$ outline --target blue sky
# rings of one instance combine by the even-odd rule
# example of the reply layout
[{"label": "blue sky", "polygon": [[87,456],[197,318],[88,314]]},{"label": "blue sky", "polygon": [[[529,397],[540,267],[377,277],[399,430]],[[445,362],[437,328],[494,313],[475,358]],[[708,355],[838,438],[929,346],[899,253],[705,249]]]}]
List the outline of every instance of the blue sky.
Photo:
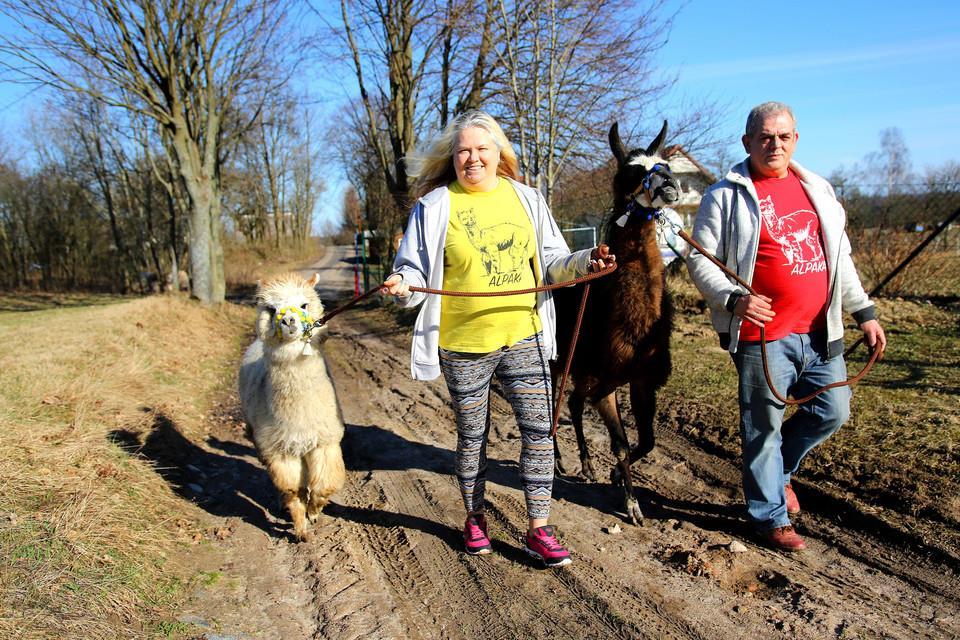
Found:
[{"label": "blue sky", "polygon": [[736,140],[742,133],[746,115],[753,105],[769,100],[785,102],[795,110],[800,137],[795,158],[810,169],[826,175],[841,165],[848,167],[879,147],[880,130],[894,126],[901,130],[917,172],[960,157],[960,6],[948,0],[901,2],[852,0],[777,2],[690,0],[680,11],[667,46],[660,52],[659,63],[679,75],[678,92],[691,97],[708,96],[733,106],[723,126]]}]

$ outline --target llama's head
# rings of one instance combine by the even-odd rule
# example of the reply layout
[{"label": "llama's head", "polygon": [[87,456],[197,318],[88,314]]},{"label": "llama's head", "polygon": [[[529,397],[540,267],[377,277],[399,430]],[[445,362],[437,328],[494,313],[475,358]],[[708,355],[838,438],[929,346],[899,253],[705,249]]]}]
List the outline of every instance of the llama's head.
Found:
[{"label": "llama's head", "polygon": [[617,171],[614,178],[615,207],[621,214],[631,201],[635,200],[640,206],[648,208],[660,208],[671,205],[679,201],[681,192],[679,184],[672,174],[669,166],[661,154],[668,127],[666,119],[660,132],[646,149],[635,149],[628,152],[620,138],[616,121],[611,127],[609,134],[610,148],[617,161]]},{"label": "llama's head", "polygon": [[288,273],[276,277],[266,282],[258,284],[256,296],[257,307],[256,330],[257,336],[267,345],[275,347],[302,341],[314,321],[322,315],[323,309],[320,299],[314,288],[319,280],[319,274],[315,273],[308,280],[295,273]]}]

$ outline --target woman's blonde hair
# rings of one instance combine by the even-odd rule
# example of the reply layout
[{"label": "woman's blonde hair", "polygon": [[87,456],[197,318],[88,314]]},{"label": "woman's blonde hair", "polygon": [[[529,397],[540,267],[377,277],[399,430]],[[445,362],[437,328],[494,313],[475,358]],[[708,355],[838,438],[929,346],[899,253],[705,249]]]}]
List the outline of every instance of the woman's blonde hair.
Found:
[{"label": "woman's blonde hair", "polygon": [[453,161],[454,150],[461,131],[473,127],[481,128],[489,133],[500,153],[497,175],[520,180],[518,160],[512,146],[500,126],[493,117],[483,111],[473,110],[460,114],[450,121],[440,134],[433,139],[425,151],[416,152],[406,158],[407,174],[411,181],[411,196],[416,200],[438,186],[449,184],[457,179]]}]

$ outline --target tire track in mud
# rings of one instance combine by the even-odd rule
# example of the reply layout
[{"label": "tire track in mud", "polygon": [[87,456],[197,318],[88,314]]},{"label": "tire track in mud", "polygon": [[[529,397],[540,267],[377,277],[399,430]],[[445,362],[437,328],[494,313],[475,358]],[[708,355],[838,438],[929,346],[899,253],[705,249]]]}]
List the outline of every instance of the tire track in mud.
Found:
[{"label": "tire track in mud", "polygon": [[[627,638],[685,638],[707,640],[699,631],[665,612],[662,606],[648,596],[629,589],[620,588],[612,592],[602,564],[585,555],[575,555],[574,564],[562,570],[544,571],[567,592],[566,597],[555,606],[579,611],[573,616],[578,623],[577,627],[564,630],[570,638],[609,636]],[[509,529],[513,538],[520,540],[525,532],[526,513],[524,504],[513,496],[497,494],[487,513],[503,527]],[[521,527],[511,525],[515,521],[521,521]],[[533,607],[541,607],[543,603],[531,603]],[[636,624],[636,620],[642,620],[644,625]]]},{"label": "tire track in mud", "polygon": [[[903,582],[915,589],[947,600],[960,598],[960,583],[956,576],[957,559],[951,556],[947,556],[937,547],[925,546],[911,536],[901,537],[899,531],[869,514],[861,512],[853,505],[835,498],[823,498],[824,491],[812,488],[802,481],[797,481],[802,492],[821,494],[806,504],[815,504],[814,509],[808,508],[798,517],[798,527],[805,536],[821,541],[826,547],[835,549],[851,559]],[[728,487],[737,487],[740,482],[739,470],[731,463],[713,458],[692,447],[682,436],[665,429],[659,429],[657,435],[659,444],[666,449],[666,454],[675,459],[684,454],[692,471],[706,481]],[[635,467],[632,475],[641,482],[650,483],[655,479]],[[698,499],[697,494],[687,491],[687,499]],[[687,488],[678,485],[678,492]],[[834,511],[825,512],[824,507]],[[840,524],[844,520],[853,522]]]},{"label": "tire track in mud", "polygon": [[[359,591],[354,611],[337,628],[332,604],[324,605],[321,636],[352,629],[357,638],[370,610],[380,617],[371,637],[457,638],[462,637],[601,637],[734,638],[752,636],[812,638],[869,635],[895,638],[960,637],[960,605],[956,580],[921,549],[900,548],[888,535],[868,536],[858,521],[852,529],[819,498],[798,522],[813,549],[791,558],[757,545],[743,517],[736,461],[699,448],[668,427],[658,427],[658,448],[632,469],[638,496],[648,518],[644,528],[627,525],[619,538],[601,536],[601,526],[616,521],[616,491],[607,484],[565,486],[553,509],[576,562],[564,570],[541,570],[526,559],[519,541],[527,522],[522,495],[515,482],[500,484],[515,468],[518,439],[511,411],[495,387],[491,395],[493,419],[489,452],[500,476],[486,485],[494,553],[478,559],[461,552],[462,503],[452,473],[453,419],[442,382],[427,383],[408,381],[408,334],[387,329],[386,313],[377,309],[372,320],[332,331],[328,358],[345,411],[349,436],[378,450],[350,452],[351,488],[332,517],[342,520],[348,542],[331,543],[329,566],[346,574],[342,589]],[[613,465],[604,429],[595,415],[586,418],[597,471],[602,475]],[[568,421],[559,436],[563,451],[577,451]],[[743,553],[731,554],[728,543],[741,538],[747,545]],[[335,595],[339,581],[326,586]]]},{"label": "tire track in mud", "polygon": [[[426,573],[425,565],[451,566],[458,563],[463,569],[458,579],[451,582],[447,576],[429,576],[434,583],[443,584],[442,592],[448,601],[453,592],[461,596],[455,599],[462,603],[483,603],[472,616],[461,616],[461,633],[469,630],[471,620],[483,621],[477,630],[484,637],[512,638],[539,627],[538,622],[530,620],[530,612],[547,609],[541,617],[553,636],[576,638],[610,635],[617,637],[665,637],[662,632],[647,633],[612,613],[609,606],[596,592],[602,588],[602,580],[582,581],[566,571],[542,571],[531,567],[518,542],[509,548],[498,539],[495,548],[514,557],[508,560],[497,558],[471,558],[461,551],[453,551],[447,543],[440,551],[430,544],[416,546],[427,557],[420,559],[405,555],[404,562],[394,564],[385,572],[395,589],[411,589],[411,581],[403,578],[404,573],[412,572]],[[429,486],[435,481],[418,478],[416,492],[405,489],[403,484],[379,484],[389,504],[397,503],[399,511],[423,515],[430,519],[443,521],[449,508],[439,507]],[[526,526],[526,508],[515,498],[501,495],[489,485],[488,493],[496,504],[502,501],[511,505],[509,518],[495,503],[490,509],[491,522],[495,522],[501,531],[508,531],[512,540],[519,541]],[[542,584],[532,591],[536,596],[545,591],[553,593],[549,601],[527,595],[529,588],[519,584],[528,580],[531,572]],[[460,518],[460,499],[452,480],[448,480],[446,504],[452,505]],[[387,553],[394,552],[396,548],[371,539],[371,544]],[[406,414],[431,414],[415,405]],[[504,413],[506,403],[496,400],[495,413]],[[414,591],[415,595],[428,603],[432,594]],[[514,576],[517,559],[524,578]],[[518,583],[518,589],[504,590],[503,584]],[[504,620],[501,612],[513,613],[513,619]],[[414,561],[420,565],[416,570],[409,567]],[[588,583],[597,585],[594,591],[587,587]],[[459,530],[455,542],[459,547]],[[452,568],[450,573],[455,576],[458,572]],[[695,633],[684,637],[698,637]]]},{"label": "tire track in mud", "polygon": [[379,581],[363,561],[363,554],[357,543],[357,533],[352,526],[336,525],[328,521],[324,526],[325,536],[319,539],[308,569],[314,576],[314,605],[317,612],[317,629],[316,638],[398,638],[404,630],[396,621],[393,611],[395,607],[392,596],[378,587]]},{"label": "tire track in mud", "polygon": [[[756,545],[744,517],[726,531],[756,547],[760,567],[751,572],[754,583],[769,584],[771,597],[784,599],[784,608],[809,623],[813,618],[829,618],[829,611],[838,604],[817,594],[842,592],[845,601],[856,601],[860,622],[874,621],[873,629],[895,626],[901,637],[929,637],[931,625],[907,619],[891,619],[888,612],[903,606],[904,602],[922,602],[932,611],[956,609],[960,589],[951,569],[939,565],[911,546],[898,546],[897,541],[884,536],[876,543],[871,532],[844,528],[837,523],[837,517],[807,510],[798,519],[798,527],[815,549],[787,560],[781,554]],[[654,487],[653,492],[662,491],[672,501],[686,503],[687,517],[699,515],[709,519],[712,502],[704,502],[704,496],[724,503],[730,494],[739,495],[740,472],[731,461],[720,459],[694,447],[679,434],[664,428],[657,428],[657,448],[646,462],[637,463],[630,471],[636,488]],[[699,489],[696,482],[664,484],[664,468],[686,467],[695,479],[706,484],[706,491]],[[938,624],[936,637],[960,637],[960,620],[945,620]],[[595,469],[613,465],[613,457],[605,452],[594,455]],[[878,571],[891,579],[879,589],[875,581],[864,580],[865,576]],[[769,565],[782,565],[772,571]],[[845,511],[854,508],[845,504]]]}]

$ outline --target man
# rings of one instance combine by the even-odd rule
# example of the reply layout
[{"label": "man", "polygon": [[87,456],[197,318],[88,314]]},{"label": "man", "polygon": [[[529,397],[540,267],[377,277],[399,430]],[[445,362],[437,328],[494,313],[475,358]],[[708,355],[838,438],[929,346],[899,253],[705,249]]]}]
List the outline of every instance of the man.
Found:
[{"label": "man", "polygon": [[849,386],[836,387],[799,406],[790,419],[783,420],[785,406],[774,397],[764,376],[760,348],[760,327],[764,327],[772,382],[780,393],[800,398],[825,385],[846,379],[841,310],[850,312],[864,334],[867,344],[883,353],[887,341],[852,261],[845,231],[845,213],[828,182],[791,161],[799,138],[792,110],[784,103],[768,102],[751,109],[742,141],[748,157],[705,193],[694,224],[693,238],[758,292],[752,296],[699,252],[693,251],[686,262],[694,282],[711,307],[713,323],[723,347],[730,351],[738,372],[744,494],[749,517],[768,544],[783,551],[800,551],[806,546],[789,521],[801,509],[789,481],[806,454],[836,431],[849,417]]}]

